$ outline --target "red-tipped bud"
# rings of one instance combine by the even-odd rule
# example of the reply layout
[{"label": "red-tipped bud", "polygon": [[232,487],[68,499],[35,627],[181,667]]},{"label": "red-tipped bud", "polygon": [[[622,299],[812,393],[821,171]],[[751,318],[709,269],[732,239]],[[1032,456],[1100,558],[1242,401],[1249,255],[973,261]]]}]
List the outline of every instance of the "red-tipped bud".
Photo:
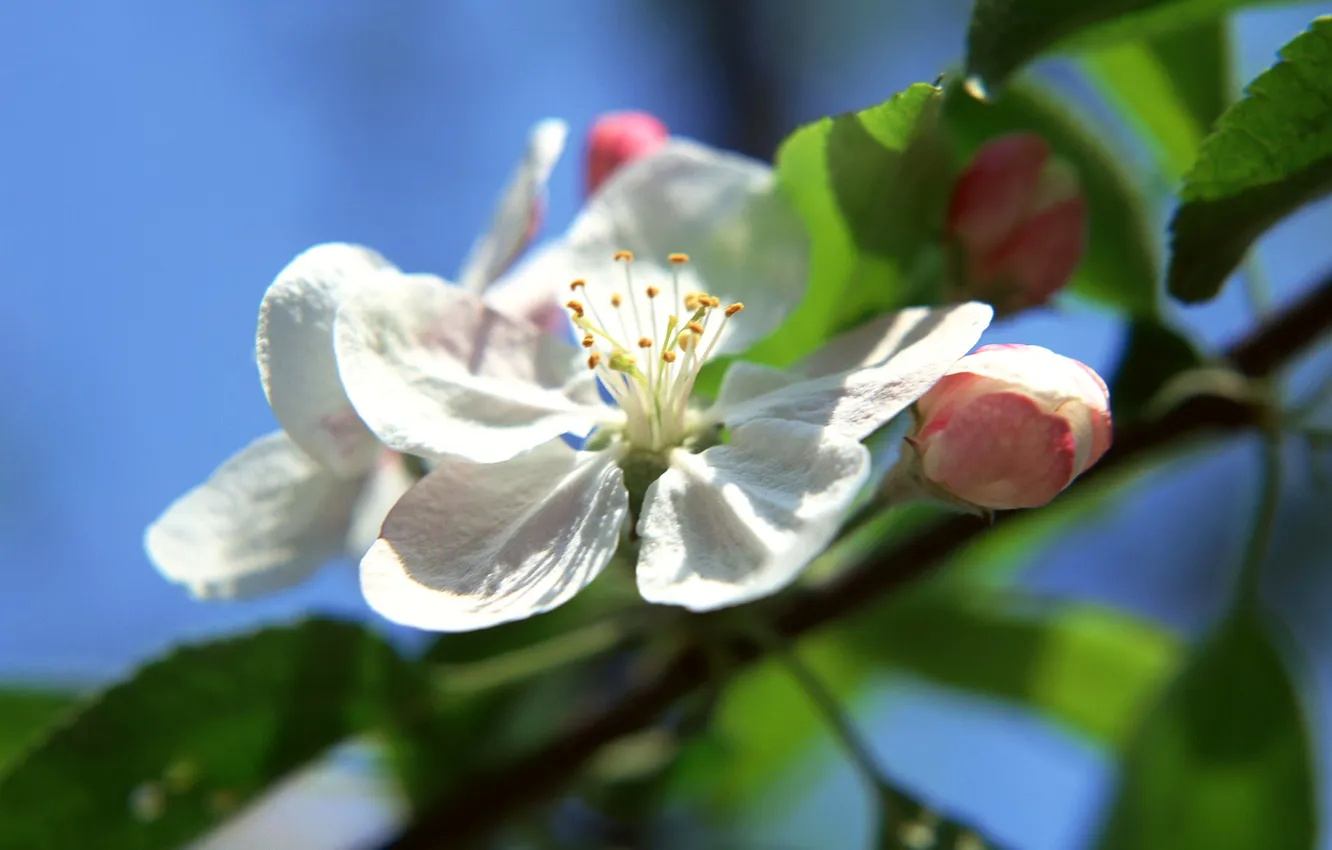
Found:
[{"label": "red-tipped bud", "polygon": [[986,510],[1038,507],[1047,503],[1104,454],[1113,439],[1108,390],[1100,377],[1086,365],[1033,345],[989,345],[962,359],[916,403],[911,430],[896,474],[916,482],[924,492]]},{"label": "red-tipped bud", "polygon": [[1002,315],[1042,303],[1064,286],[1082,258],[1086,245],[1087,211],[1075,168],[1052,154],[1046,142],[1035,133],[1020,132],[996,138],[980,148],[955,183],[949,201],[946,228],[957,257],[952,283],[956,299],[977,299],[993,304]]},{"label": "red-tipped bud", "polygon": [[593,122],[587,138],[585,188],[589,197],[613,173],[627,163],[654,152],[664,144],[668,137],[668,130],[660,120],[645,112],[627,111],[602,114]]}]

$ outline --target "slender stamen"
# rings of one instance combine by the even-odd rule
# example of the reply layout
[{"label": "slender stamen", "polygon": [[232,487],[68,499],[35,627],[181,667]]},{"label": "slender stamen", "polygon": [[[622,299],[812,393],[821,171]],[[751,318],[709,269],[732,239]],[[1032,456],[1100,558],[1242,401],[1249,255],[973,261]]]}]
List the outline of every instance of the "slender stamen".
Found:
[{"label": "slender stamen", "polygon": [[631,268],[632,262],[628,260],[624,261],[625,291],[630,302],[635,328],[638,331],[639,335],[643,335],[644,329],[636,298],[633,295],[633,284]]},{"label": "slender stamen", "polygon": [[671,266],[672,272],[673,293],[672,291],[673,304],[680,304],[679,279],[679,270],[681,266],[688,262],[688,255],[681,253],[674,253],[667,256]]},{"label": "slender stamen", "polygon": [[[655,306],[655,300],[660,291],[655,286],[648,286],[645,291],[648,298],[649,308],[649,316],[651,324],[650,335],[653,339],[656,339],[657,327],[657,316]],[[649,376],[650,382],[652,379],[652,375],[650,372]]]},{"label": "slender stamen", "polygon": [[[732,316],[744,309],[740,303],[723,306],[721,299],[702,290],[682,291],[680,268],[690,260],[685,254],[670,254],[672,310],[659,315],[655,300],[665,293],[656,286],[645,286],[642,291],[648,299],[647,309],[640,308],[633,290],[632,252],[615,252],[614,261],[625,263],[623,289],[612,287],[609,293],[595,292],[581,278],[570,283],[571,293],[583,289],[582,300],[566,303],[583,347],[589,350],[587,363],[625,414],[622,436],[629,444],[657,452],[681,445],[691,436],[687,424],[689,398],[704,364],[709,360]],[[597,302],[604,298],[618,319],[610,324],[599,315]],[[631,298],[632,317],[623,308],[624,298]],[[714,311],[722,314],[716,321],[711,317]],[[642,355],[630,354],[636,348]]]},{"label": "slender stamen", "polygon": [[705,362],[711,354],[713,349],[722,336],[725,328],[730,318],[744,309],[744,305],[739,301],[728,306],[724,311],[722,321],[703,356]]}]

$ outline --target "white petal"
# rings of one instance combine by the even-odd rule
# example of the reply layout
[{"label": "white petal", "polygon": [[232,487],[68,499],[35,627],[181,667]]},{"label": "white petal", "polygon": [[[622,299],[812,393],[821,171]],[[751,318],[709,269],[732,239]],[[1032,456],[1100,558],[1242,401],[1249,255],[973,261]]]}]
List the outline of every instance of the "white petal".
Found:
[{"label": "white petal", "polygon": [[[880,336],[855,331],[847,338],[832,342],[829,356],[817,355],[798,367],[815,376],[761,395],[714,406],[706,415],[710,419],[734,427],[752,419],[775,418],[798,421],[831,428],[856,439],[863,439],[925,393],[976,343],[992,316],[991,307],[975,301],[953,307],[936,309],[913,308],[872,323]],[[851,370],[828,373],[839,362],[850,362]]]},{"label": "white petal", "polygon": [[358,562],[378,537],[385,517],[398,500],[419,480],[417,474],[410,470],[403,456],[390,450],[384,449],[374,468],[369,474],[353,508],[346,538],[345,552],[353,560]]},{"label": "white petal", "polygon": [[504,463],[481,465],[458,459],[445,459],[402,498],[384,521],[382,534],[361,562],[362,589],[370,606],[389,619],[405,625],[439,631],[463,631],[482,628],[549,610],[568,600],[600,572],[615,551],[628,505],[621,472],[610,452],[578,453],[556,440]]},{"label": "white petal", "polygon": [[477,240],[463,265],[459,280],[465,288],[478,293],[499,277],[528,243],[538,222],[545,201],[547,180],[564,147],[568,129],[564,121],[547,118],[535,125],[529,133],[526,153],[505,188],[495,211],[488,231]]},{"label": "white petal", "polygon": [[169,580],[182,584],[199,598],[227,598],[256,595],[296,584],[330,558],[341,553],[349,516],[362,482],[341,479],[309,457],[281,431],[260,438],[223,463],[208,480],[173,503],[145,532],[145,547],[150,560]]},{"label": "white petal", "polygon": [[334,332],[338,363],[347,392],[360,416],[385,445],[399,452],[434,458],[451,454],[487,463],[504,460],[564,433],[585,434],[596,423],[623,415],[598,400],[594,376],[582,362],[581,352],[563,341],[489,307],[473,294],[424,275],[397,275],[393,281],[348,299],[340,309]]},{"label": "white petal", "polygon": [[730,365],[723,376],[716,401],[716,407],[724,409],[802,381],[802,376],[776,368],[737,359]]},{"label": "white petal", "polygon": [[680,605],[699,612],[734,605],[776,592],[791,583],[805,565],[828,545],[870,471],[870,453],[858,442],[831,431],[799,423],[760,419],[733,430],[730,441],[693,456],[681,450],[673,454],[670,468],[648,489],[637,531],[642,539],[637,572],[640,592],[650,602]]},{"label": "white petal", "polygon": [[560,243],[549,243],[526,253],[512,269],[484,292],[485,302],[510,316],[525,319],[545,331],[572,340],[572,326],[565,304],[570,298],[568,263],[565,250]]},{"label": "white petal", "polygon": [[[642,336],[662,339],[668,313],[688,314],[674,301],[670,253],[687,253],[691,261],[680,268],[679,292],[706,291],[726,304],[743,301],[746,310],[729,323],[717,352],[742,351],[774,328],[804,295],[808,266],[808,246],[803,225],[778,192],[771,169],[762,163],[674,137],[659,151],[636,160],[614,173],[586,204],[562,241],[544,255],[541,271],[560,285],[584,278],[589,286],[579,297],[592,301],[603,316],[610,317],[610,294],[634,299],[619,312],[631,324],[625,346]],[[624,267],[612,261],[615,251],[633,252],[632,288],[627,287]],[[664,294],[658,299],[656,333],[648,326],[651,306],[644,292],[651,285]],[[612,334],[619,328],[607,317]]]},{"label": "white petal", "polygon": [[345,244],[322,244],[305,251],[285,267],[268,289],[261,304],[256,341],[257,361],[265,393],[279,423],[299,446],[333,470],[347,477],[359,476],[367,470],[379,450],[376,441],[355,414],[339,379],[331,336],[337,306],[350,293],[373,283],[383,270],[394,269],[384,258],[368,248]]}]

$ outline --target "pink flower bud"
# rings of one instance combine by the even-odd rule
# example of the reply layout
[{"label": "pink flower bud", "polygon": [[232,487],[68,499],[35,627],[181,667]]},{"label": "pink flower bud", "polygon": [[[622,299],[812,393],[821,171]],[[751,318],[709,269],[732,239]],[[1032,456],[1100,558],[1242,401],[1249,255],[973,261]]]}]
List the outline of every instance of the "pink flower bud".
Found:
[{"label": "pink flower bud", "polygon": [[1035,345],[988,345],[963,358],[916,403],[912,430],[906,439],[914,453],[904,448],[904,458],[913,476],[939,496],[984,509],[1032,508],[1046,504],[1107,451],[1112,435],[1108,388],[1099,376],[1088,366]]},{"label": "pink flower bud", "polygon": [[1087,210],[1076,172],[1069,163],[1052,155],[1047,143],[1037,134],[1023,132],[998,137],[981,147],[956,181],[950,197],[946,223],[947,236],[960,254],[953,282],[958,300],[975,299],[992,303],[1002,315],[1042,303],[1067,283],[1086,249]]},{"label": "pink flower bud", "polygon": [[626,111],[603,114],[594,121],[588,135],[586,147],[586,194],[591,195],[614,172],[627,163],[654,152],[664,144],[668,137],[667,128],[659,119],[645,112]]}]

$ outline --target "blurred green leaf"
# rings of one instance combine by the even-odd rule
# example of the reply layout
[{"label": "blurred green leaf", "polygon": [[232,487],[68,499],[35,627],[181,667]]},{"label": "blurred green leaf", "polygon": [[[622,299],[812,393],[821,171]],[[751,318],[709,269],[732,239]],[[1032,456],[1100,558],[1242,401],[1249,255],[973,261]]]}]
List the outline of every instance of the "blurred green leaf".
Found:
[{"label": "blurred green leaf", "polygon": [[35,742],[41,732],[48,728],[76,702],[75,698],[68,694],[43,690],[15,689],[0,690],[0,772],[27,747]]},{"label": "blurred green leaf", "polygon": [[1112,383],[1110,396],[1114,420],[1118,425],[1142,419],[1149,404],[1160,390],[1178,373],[1203,365],[1203,358],[1191,341],[1179,331],[1165,323],[1151,319],[1136,319],[1126,324],[1124,344]]},{"label": "blurred green leaf", "polygon": [[1174,671],[1181,654],[1178,641],[1157,627],[1113,611],[1088,605],[1044,605],[1010,594],[923,593],[887,601],[859,619],[851,632],[859,648],[873,661],[945,685],[999,699],[1015,701],[1089,737],[1115,748],[1123,747],[1143,711]]},{"label": "blurred green leaf", "polygon": [[1256,605],[1248,605],[1227,619],[1202,647],[1139,732],[1125,765],[1118,793],[1099,846],[1108,850],[1251,850],[1257,848],[1308,850],[1314,846],[1316,827],[1311,741],[1292,685]]},{"label": "blurred green leaf", "polygon": [[971,98],[959,84],[948,88],[944,104],[945,121],[967,156],[992,137],[1020,130],[1033,131],[1045,138],[1055,152],[1076,166],[1089,207],[1089,247],[1068,291],[1137,316],[1155,316],[1157,309],[1157,259],[1140,200],[1112,154],[1078,122],[1075,116],[1064,106],[1038,88],[1026,85],[1013,85],[991,104]]},{"label": "blurred green leaf", "polygon": [[975,77],[983,89],[996,89],[1023,65],[1045,52],[1070,52],[1147,38],[1217,18],[1241,7],[1279,3],[1284,0],[1080,0],[976,0],[967,35],[967,77]]},{"label": "blurred green leaf", "polygon": [[1229,29],[1227,21],[1217,19],[1156,36],[1150,40],[1121,42],[1084,53],[1079,60],[1095,85],[1128,121],[1145,136],[1156,156],[1162,174],[1173,183],[1192,166],[1203,137],[1232,100]]},{"label": "blurred green leaf", "polygon": [[1332,17],[1322,17],[1282,49],[1282,60],[1251,82],[1244,97],[1220,117],[1215,130],[1204,140],[1196,163],[1184,179],[1180,206],[1173,220],[1168,283],[1171,294],[1189,303],[1212,299],[1258,237],[1270,227],[1300,207],[1332,191]]},{"label": "blurred green leaf", "polygon": [[876,314],[905,305],[918,263],[937,240],[954,165],[950,149],[937,124],[940,94],[932,85],[915,84],[877,106],[804,125],[788,136],[777,153],[775,166],[780,187],[805,222],[811,241],[809,289],[800,307],[770,339],[750,352],[749,359],[785,366],[818,346],[828,337]]},{"label": "blurred green leaf", "polygon": [[268,628],[247,636],[186,647],[144,667],[127,680],[106,690],[10,766],[0,778],[0,819],[6,846],[45,850],[176,848],[202,834],[280,779],[347,738],[380,726],[391,716],[413,709],[424,697],[424,685],[386,643],[357,624],[318,619],[287,627]]}]

